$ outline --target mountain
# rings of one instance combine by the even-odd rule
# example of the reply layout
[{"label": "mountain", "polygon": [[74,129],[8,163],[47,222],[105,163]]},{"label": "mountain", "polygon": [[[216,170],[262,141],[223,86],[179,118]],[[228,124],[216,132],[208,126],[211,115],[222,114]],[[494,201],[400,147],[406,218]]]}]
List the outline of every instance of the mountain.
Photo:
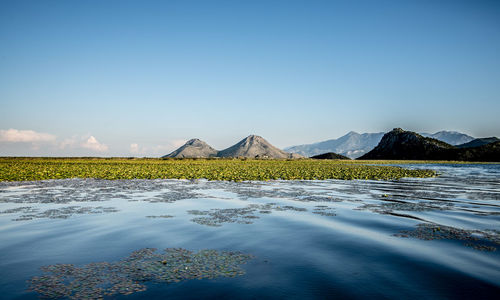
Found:
[{"label": "mountain", "polygon": [[360,159],[401,159],[406,160],[417,159],[444,159],[443,150],[453,148],[451,145],[436,139],[425,137],[415,132],[405,131],[400,128],[395,128],[383,136],[379,144],[372,150],[359,158]]},{"label": "mountain", "polygon": [[176,150],[167,155],[163,156],[163,158],[203,158],[214,157],[217,155],[218,151],[213,148],[203,141],[196,139],[191,139],[182,146]]},{"label": "mountain", "polygon": [[378,145],[371,151],[358,159],[384,159],[407,160],[449,160],[472,161],[500,161],[500,141],[476,147],[468,148],[459,148],[433,138],[425,137],[417,133],[403,130],[397,127],[384,135]]},{"label": "mountain", "polygon": [[469,135],[454,131],[440,131],[433,134],[427,133],[421,133],[422,136],[437,139],[447,143],[451,145],[458,145],[462,144],[467,143],[475,139],[474,137],[469,136]]},{"label": "mountain", "polygon": [[500,141],[500,139],[499,139],[495,137],[490,137],[488,138],[481,138],[475,139],[469,142],[462,144],[456,146],[459,148],[467,148],[476,147]]},{"label": "mountain", "polygon": [[457,149],[457,154],[456,160],[471,161],[496,162],[500,162],[500,141],[489,143],[481,146],[475,147],[465,148],[461,148]]},{"label": "mountain", "polygon": [[254,135],[250,135],[236,144],[226,149],[219,152],[217,156],[220,157],[238,157],[261,158],[297,158],[301,157],[300,155],[289,153],[275,147],[268,142],[263,138],[259,136]]},{"label": "mountain", "polygon": [[[377,133],[366,133],[360,134],[352,131],[347,134],[337,139],[333,139],[321,142],[296,146],[292,146],[284,149],[286,151],[303,155],[308,157],[329,152],[333,152],[352,158],[357,158],[373,149],[381,140],[384,134],[383,132]],[[433,134],[427,133],[421,133],[422,136],[440,140],[452,145],[456,145],[466,143],[471,141],[475,138],[459,132],[451,131],[441,131]]]},{"label": "mountain", "polygon": [[326,153],[310,157],[310,158],[315,159],[335,159],[350,160],[350,158],[342,155],[331,152],[327,152],[329,153]]},{"label": "mountain", "polygon": [[366,133],[360,134],[352,131],[347,134],[337,139],[333,139],[321,142],[310,144],[289,147],[284,149],[285,151],[300,154],[308,157],[330,152],[337,153],[352,158],[356,158],[371,150],[377,145],[384,134],[383,132],[377,133]]}]

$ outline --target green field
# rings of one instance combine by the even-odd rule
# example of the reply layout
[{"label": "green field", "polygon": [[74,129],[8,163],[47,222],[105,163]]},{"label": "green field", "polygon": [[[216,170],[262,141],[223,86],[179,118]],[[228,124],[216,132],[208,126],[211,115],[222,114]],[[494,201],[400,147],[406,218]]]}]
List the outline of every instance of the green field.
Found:
[{"label": "green field", "polygon": [[369,162],[330,160],[273,160],[229,159],[174,159],[164,160],[160,159],[94,158],[0,158],[0,181],[25,181],[51,179],[76,178],[119,179],[198,179],[239,181],[254,180],[274,180],[278,179],[289,180],[342,179],[367,179],[388,180],[406,177],[432,177],[437,175],[434,171],[426,170],[412,170],[396,167],[379,165],[383,162],[377,161],[378,165],[364,165]]}]

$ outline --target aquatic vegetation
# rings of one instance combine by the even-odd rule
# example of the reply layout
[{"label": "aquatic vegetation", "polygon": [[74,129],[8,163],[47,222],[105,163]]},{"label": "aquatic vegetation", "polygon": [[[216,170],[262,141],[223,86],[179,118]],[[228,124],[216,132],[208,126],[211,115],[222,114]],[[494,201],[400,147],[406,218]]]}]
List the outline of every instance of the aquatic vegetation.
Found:
[{"label": "aquatic vegetation", "polygon": [[436,224],[422,223],[417,225],[416,230],[406,230],[394,235],[400,237],[412,237],[424,240],[455,240],[466,241],[465,246],[468,246],[478,250],[487,251],[496,251],[499,244],[500,246],[500,232],[495,230],[468,230]]},{"label": "aquatic vegetation", "polygon": [[53,219],[66,219],[74,215],[93,214],[97,214],[117,212],[119,211],[113,207],[100,207],[102,206],[93,207],[69,206],[67,207],[55,208],[42,211],[40,209],[31,207],[22,207],[0,211],[0,214],[12,214],[21,213],[23,214],[11,220],[16,221],[27,221],[29,220],[46,218]]},{"label": "aquatic vegetation", "polygon": [[443,201],[412,201],[414,202],[397,200],[388,199],[383,201],[385,202],[374,204],[366,204],[361,206],[356,209],[359,210],[370,210],[370,211],[382,214],[390,214],[396,211],[413,211],[417,212],[439,210],[446,210],[453,209],[454,205],[455,204]]},{"label": "aquatic vegetation", "polygon": [[66,297],[72,299],[100,299],[106,296],[111,296],[120,294],[126,295],[147,290],[146,282],[165,283],[169,284],[192,279],[211,279],[219,277],[233,277],[243,275],[245,271],[240,266],[250,260],[254,256],[237,252],[211,250],[207,249],[195,252],[180,248],[168,248],[159,254],[154,248],[145,248],[133,252],[130,256],[117,262],[102,262],[92,263],[79,267],[69,264],[59,264],[46,266],[41,268],[45,275],[33,277],[29,282],[29,290],[34,291],[46,298],[59,298]]},{"label": "aquatic vegetation", "polygon": [[286,206],[280,206],[275,203],[269,203],[265,204],[251,204],[245,207],[241,208],[218,209],[204,210],[206,211],[196,210],[189,210],[188,214],[204,217],[197,217],[190,220],[201,225],[216,227],[220,227],[224,223],[252,224],[253,223],[252,219],[257,219],[260,217],[255,215],[256,213],[269,214],[273,211],[295,211],[302,212],[307,211],[307,209],[298,207],[285,205]]},{"label": "aquatic vegetation", "polygon": [[357,179],[392,180],[407,177],[432,177],[438,175],[432,170],[411,170],[393,166],[367,165],[346,161],[314,160],[271,160],[231,159],[134,159],[112,158],[108,159],[88,158],[0,158],[0,181],[28,181],[50,179],[77,178],[116,179],[191,179],[204,178],[211,180],[243,181],[252,180],[310,180],[339,179],[348,180]]},{"label": "aquatic vegetation", "polygon": [[324,216],[336,216],[335,210],[334,208],[323,205],[318,205],[313,209],[313,213],[316,214]]},{"label": "aquatic vegetation", "polygon": [[169,215],[152,215],[148,216],[145,217],[149,218],[172,218],[175,216]]},{"label": "aquatic vegetation", "polygon": [[[18,266],[23,271],[49,263],[45,260],[61,248],[57,242],[66,243],[64,257],[84,254],[78,260],[99,261],[102,249],[111,250],[107,255],[118,259],[86,265],[56,265],[44,268],[44,272],[16,275],[17,282],[23,282],[35,275],[29,282],[30,287],[43,298],[121,298],[123,294],[138,298],[146,287],[154,299],[169,294],[180,298],[193,287],[207,288],[207,292],[198,290],[196,295],[219,296],[219,290],[237,298],[246,283],[261,280],[261,274],[270,275],[263,284],[267,284],[271,277],[280,278],[273,283],[279,288],[288,275],[279,270],[296,270],[299,275],[288,281],[301,288],[300,280],[309,280],[301,274],[311,274],[321,267],[333,287],[342,274],[351,274],[353,266],[370,265],[373,254],[387,258],[376,262],[384,268],[397,270],[392,278],[397,280],[401,264],[412,265],[424,261],[407,282],[416,296],[425,285],[415,285],[414,277],[434,275],[440,281],[444,274],[431,263],[445,258],[451,253],[461,253],[453,262],[475,261],[494,262],[497,257],[500,232],[483,228],[497,229],[500,193],[498,178],[499,166],[436,166],[442,176],[428,179],[403,178],[395,181],[358,180],[350,181],[339,180],[253,181],[235,182],[231,181],[140,179],[125,180],[73,179],[34,181],[0,181],[0,221],[8,226],[2,227],[2,249],[7,249],[3,282],[9,298],[35,297],[36,293],[24,294],[8,286],[10,270]],[[121,249],[137,249],[157,240],[173,240],[181,247],[231,249],[237,244],[248,245],[272,263],[261,261],[252,264],[252,276],[244,279],[173,283],[203,277],[195,272],[187,274],[190,261],[170,266],[166,256],[149,259],[134,258],[116,261],[127,255],[112,256]],[[122,212],[106,215],[92,215],[64,220],[56,218],[34,223],[10,221],[20,216],[39,215],[48,218],[59,215],[48,210],[73,206],[88,207],[118,207]],[[468,282],[478,273],[496,275],[495,263],[476,264],[466,271],[457,263],[456,267],[450,264],[444,277],[450,279],[462,278],[461,285],[475,289],[481,281]],[[365,284],[373,283],[375,289],[384,284],[388,277],[380,279],[380,271],[368,269]],[[399,240],[394,243],[379,243],[375,249],[358,246],[373,243],[374,237],[367,232],[372,232],[379,237]],[[14,246],[33,245],[21,251],[10,251]],[[416,257],[413,249],[424,248]],[[352,249],[358,249],[359,255],[352,256]],[[65,258],[59,262],[74,262]],[[202,272],[203,267],[192,267]],[[67,212],[79,211],[76,207]],[[186,259],[180,254],[177,260]],[[94,247],[88,254],[87,247]],[[80,240],[87,243],[83,248]],[[305,299],[309,294],[300,294]]]},{"label": "aquatic vegetation", "polygon": [[[180,200],[200,198],[205,196],[195,191],[203,189],[202,185],[187,181],[163,180],[110,180],[88,179],[63,179],[55,181],[49,180],[44,181],[22,182],[0,182],[0,203],[21,203],[30,204],[34,203],[51,204],[65,204],[73,202],[98,202],[107,201],[113,199],[118,199],[130,201],[145,201],[153,203],[161,202],[164,203],[172,203]],[[146,191],[151,193],[146,197],[142,196]]]}]

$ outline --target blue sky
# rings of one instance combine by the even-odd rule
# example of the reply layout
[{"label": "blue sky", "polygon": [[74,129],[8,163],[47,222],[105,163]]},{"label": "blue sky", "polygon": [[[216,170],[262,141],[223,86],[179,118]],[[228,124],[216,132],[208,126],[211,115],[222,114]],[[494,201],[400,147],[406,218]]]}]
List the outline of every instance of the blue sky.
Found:
[{"label": "blue sky", "polygon": [[359,132],[381,132],[397,127],[420,132],[456,130],[478,137],[500,135],[500,1],[379,1],[23,1],[0,1],[0,155],[47,155],[152,156],[166,154],[187,139],[197,137],[220,149],[230,146],[249,134],[261,135],[278,147],[315,142],[338,137],[352,130]]}]

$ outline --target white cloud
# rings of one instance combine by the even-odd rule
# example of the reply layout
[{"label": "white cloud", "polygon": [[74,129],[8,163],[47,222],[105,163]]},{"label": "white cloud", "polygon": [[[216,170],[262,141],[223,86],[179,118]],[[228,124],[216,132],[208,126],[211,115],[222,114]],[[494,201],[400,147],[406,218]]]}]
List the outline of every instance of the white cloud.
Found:
[{"label": "white cloud", "polygon": [[42,133],[36,132],[32,130],[25,130],[10,129],[6,130],[0,130],[0,142],[8,142],[13,143],[18,142],[31,143],[52,142],[56,140],[56,136],[51,134],[46,133]]},{"label": "white cloud", "polygon": [[162,156],[168,154],[173,151],[185,144],[187,140],[171,140],[173,141],[169,141],[167,145],[158,145],[151,147],[151,154],[156,155],[160,155]]},{"label": "white cloud", "polygon": [[130,152],[134,154],[135,154],[139,153],[140,149],[139,151],[139,145],[136,143],[134,143],[130,145]]},{"label": "white cloud", "polygon": [[104,152],[108,151],[108,146],[99,142],[94,136],[90,135],[83,136],[79,136],[75,135],[70,138],[65,139],[57,145],[61,149],[67,149],[65,148],[74,149],[83,148],[98,152]]},{"label": "white cloud", "polygon": [[86,141],[81,144],[81,147],[85,148],[98,152],[105,152],[108,150],[108,146],[97,141],[97,140],[94,136],[90,136]]},{"label": "white cloud", "polygon": [[68,148],[72,148],[76,146],[78,142],[78,138],[75,136],[73,136],[73,137],[65,139],[61,142],[59,144],[59,148],[62,149]]},{"label": "white cloud", "polygon": [[140,146],[139,144],[135,143],[130,144],[129,151],[133,154],[137,154],[153,156],[162,156],[167,154],[178,148],[184,144],[185,144],[186,140],[171,140],[173,141],[168,141],[166,145],[156,145]]},{"label": "white cloud", "polygon": [[130,152],[133,154],[145,154],[147,152],[148,148],[146,147],[141,147],[136,143],[132,143],[130,146]]}]

